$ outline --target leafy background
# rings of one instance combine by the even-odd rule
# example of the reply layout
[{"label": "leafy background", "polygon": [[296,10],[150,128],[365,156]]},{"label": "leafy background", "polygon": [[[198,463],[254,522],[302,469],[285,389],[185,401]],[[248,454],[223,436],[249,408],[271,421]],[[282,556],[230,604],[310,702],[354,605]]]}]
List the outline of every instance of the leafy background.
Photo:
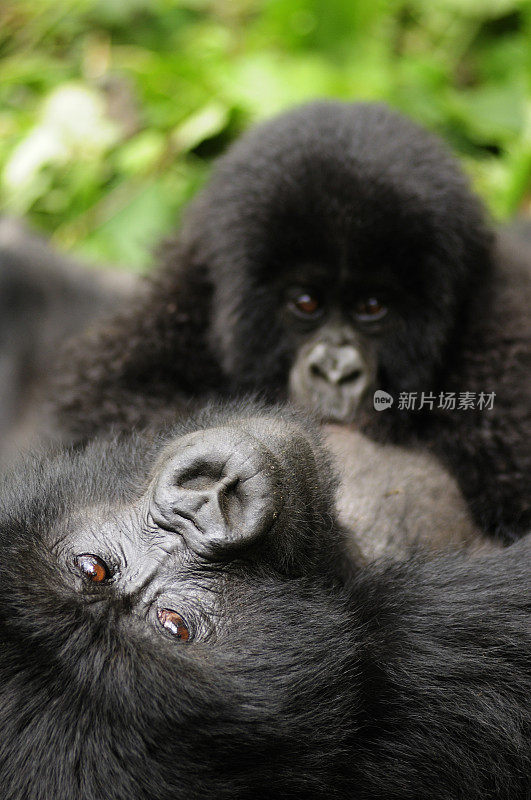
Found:
[{"label": "leafy background", "polygon": [[445,137],[458,154],[495,218],[504,220],[518,213],[531,216],[531,2],[510,0],[397,0],[79,0],[3,0],[0,9],[0,208],[28,218],[32,225],[51,236],[56,245],[88,257],[142,270],[148,268],[154,244],[175,226],[183,207],[207,176],[213,159],[248,124],[296,103],[319,96],[385,100]]}]

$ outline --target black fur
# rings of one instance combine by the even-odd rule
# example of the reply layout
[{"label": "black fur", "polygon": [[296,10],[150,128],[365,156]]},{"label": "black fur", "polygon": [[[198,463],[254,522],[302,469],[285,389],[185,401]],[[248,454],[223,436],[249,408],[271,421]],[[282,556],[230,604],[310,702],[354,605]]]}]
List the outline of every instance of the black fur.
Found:
[{"label": "black fur", "polygon": [[[527,800],[531,792],[530,625],[529,541],[525,540],[495,556],[468,560],[460,554],[426,561],[417,558],[401,564],[384,563],[354,572],[341,555],[341,532],[322,503],[331,501],[328,464],[312,437],[291,414],[280,414],[306,438],[320,470],[305,517],[288,519],[276,534],[276,548],[304,539],[317,558],[302,557],[295,570],[279,570],[270,548],[215,564],[195,563],[197,591],[214,582],[219,602],[214,635],[189,644],[159,636],[145,616],[135,614],[134,600],[109,587],[84,587],[64,553],[65,540],[76,542],[87,527],[116,525],[122,510],[134,507],[154,473],[167,444],[188,431],[227,423],[237,428],[264,411],[241,410],[210,414],[157,437],[131,437],[28,462],[4,484],[0,493],[0,782],[2,800],[195,800],[311,798],[411,800]],[[298,480],[296,468],[284,474],[284,481]],[[152,528],[154,549],[159,534]]]},{"label": "black fur", "polygon": [[[77,439],[114,425],[127,427],[144,422],[154,410],[186,402],[197,396],[259,390],[272,400],[286,396],[287,375],[300,343],[283,323],[282,275],[294,265],[319,264],[328,270],[332,287],[340,273],[361,287],[382,286],[391,297],[396,322],[378,341],[378,386],[398,398],[399,392],[496,392],[493,411],[405,412],[396,406],[382,414],[367,413],[357,422],[373,438],[431,447],[456,476],[479,527],[507,542],[531,529],[531,460],[530,327],[531,287],[529,261],[489,229],[481,207],[453,159],[429,134],[382,105],[315,103],[279,117],[244,136],[220,162],[214,178],[193,207],[178,242],[167,249],[164,268],[155,278],[146,300],[75,354],[76,367],[63,370],[57,390],[60,422]],[[338,307],[349,299],[338,297]]]},{"label": "black fur", "polygon": [[21,446],[26,445],[43,422],[43,405],[47,394],[49,378],[58,353],[65,340],[84,331],[98,319],[115,311],[120,302],[132,292],[133,280],[123,273],[121,277],[99,270],[89,270],[52,250],[45,241],[30,233],[24,226],[9,217],[0,217],[0,463],[8,461]]}]

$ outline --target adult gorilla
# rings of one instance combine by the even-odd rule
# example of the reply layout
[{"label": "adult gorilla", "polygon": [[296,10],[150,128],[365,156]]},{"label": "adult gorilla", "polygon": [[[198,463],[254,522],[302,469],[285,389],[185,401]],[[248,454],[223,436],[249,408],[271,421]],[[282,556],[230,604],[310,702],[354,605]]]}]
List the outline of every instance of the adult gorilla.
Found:
[{"label": "adult gorilla", "polygon": [[530,587],[526,540],[497,554],[469,560],[457,555],[356,569],[344,553],[344,538],[332,512],[329,466],[310,429],[293,414],[242,408],[203,415],[160,436],[94,443],[81,452],[65,452],[24,464],[0,491],[0,782],[3,800],[218,800],[244,798],[385,798],[389,800],[485,800],[527,800],[531,789],[530,688]]},{"label": "adult gorilla", "polygon": [[[143,421],[155,408],[210,393],[258,390],[273,398],[288,396],[326,420],[354,423],[374,438],[429,447],[455,475],[479,527],[506,543],[531,529],[531,461],[530,328],[531,286],[529,266],[521,252],[497,240],[485,221],[482,209],[452,158],[422,129],[381,105],[313,103],[250,131],[221,161],[213,179],[192,210],[178,243],[168,251],[166,267],[155,277],[148,298],[95,342],[89,341],[75,359],[75,368],[64,368],[58,390],[60,423],[76,438],[85,438],[111,425],[129,426]],[[395,405],[380,413],[371,405],[375,388],[393,395]],[[400,393],[415,394],[415,408],[402,407]],[[492,410],[484,407],[490,393],[496,393]]]}]

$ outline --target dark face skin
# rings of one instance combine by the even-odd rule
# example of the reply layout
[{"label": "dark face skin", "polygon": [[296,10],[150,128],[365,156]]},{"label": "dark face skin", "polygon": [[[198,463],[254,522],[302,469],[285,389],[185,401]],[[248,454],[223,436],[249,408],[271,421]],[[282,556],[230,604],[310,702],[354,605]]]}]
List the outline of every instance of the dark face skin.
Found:
[{"label": "dark face skin", "polygon": [[[273,372],[284,368],[285,392],[290,400],[318,415],[322,420],[345,423],[355,421],[362,410],[371,408],[375,388],[391,385],[393,372],[400,370],[400,386],[404,389],[423,379],[425,388],[432,379],[430,366],[420,353],[429,336],[419,343],[419,358],[411,369],[406,369],[405,361],[409,356],[415,326],[421,328],[429,314],[432,324],[441,313],[435,302],[423,300],[420,279],[400,287],[390,273],[389,264],[399,257],[395,272],[415,273],[418,264],[410,263],[414,252],[420,260],[420,246],[410,235],[396,232],[389,235],[389,253],[382,253],[376,243],[381,233],[375,224],[368,220],[363,234],[339,228],[332,233],[338,240],[321,242],[317,252],[324,252],[320,259],[309,250],[297,257],[290,242],[284,242],[270,257],[271,267],[264,268],[259,290],[254,282],[248,286],[241,302],[242,325],[253,324],[254,330],[263,331],[263,336],[247,332],[242,337],[241,353],[244,360],[252,335],[258,348],[265,351],[255,358],[254,364],[267,363],[262,380],[270,377],[269,358]],[[224,314],[215,318],[214,330],[217,341],[225,342],[225,365],[229,373],[236,368],[245,376],[249,374],[247,367],[237,367],[232,361],[231,337],[238,336],[238,327],[231,333]],[[276,364],[265,350],[269,337],[277,339]],[[309,212],[304,227],[311,228],[318,225]],[[364,257],[354,256],[363,241]],[[272,238],[269,232],[261,230],[260,234],[267,239]],[[291,260],[298,258],[301,264],[294,266]],[[270,353],[276,352],[272,343]]]},{"label": "dark face skin", "polygon": [[303,285],[285,285],[283,293],[286,299],[283,321],[287,335],[298,339],[296,353],[288,376],[288,395],[296,404],[314,411],[325,420],[342,422],[355,420],[358,411],[376,385],[378,361],[378,341],[392,323],[388,318],[389,309],[376,291],[361,290],[357,293],[349,292],[340,278],[335,286],[326,288],[327,278],[309,281],[306,275]]}]

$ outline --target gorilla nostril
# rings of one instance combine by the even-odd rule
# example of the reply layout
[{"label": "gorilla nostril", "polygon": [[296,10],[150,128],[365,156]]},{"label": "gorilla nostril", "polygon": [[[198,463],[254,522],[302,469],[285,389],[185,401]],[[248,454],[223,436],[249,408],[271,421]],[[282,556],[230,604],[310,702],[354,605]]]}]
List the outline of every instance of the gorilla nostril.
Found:
[{"label": "gorilla nostril", "polygon": [[218,502],[223,518],[227,524],[231,524],[242,510],[243,503],[239,493],[239,487],[240,481],[237,476],[232,478],[228,478],[220,482],[217,492],[218,494]]},{"label": "gorilla nostril", "polygon": [[328,376],[325,370],[315,363],[310,364],[310,372],[312,376],[321,379],[328,380]]},{"label": "gorilla nostril", "polygon": [[308,372],[310,380],[318,383],[323,381],[336,388],[348,385],[352,386],[361,381],[365,373],[362,360],[357,350],[350,346],[332,347],[326,348],[322,344],[315,347],[308,360]]},{"label": "gorilla nostril", "polygon": [[363,370],[356,368],[351,369],[340,366],[330,366],[326,368],[315,363],[310,365],[310,373],[313,378],[326,381],[328,383],[337,386],[341,386],[355,383],[363,377]]},{"label": "gorilla nostril", "polygon": [[202,462],[196,464],[175,476],[175,486],[184,489],[195,491],[207,491],[213,489],[220,480],[222,473],[214,468],[210,462]]},{"label": "gorilla nostril", "polygon": [[347,374],[341,376],[336,380],[337,385],[344,385],[344,384],[357,382],[362,376],[362,371],[358,369],[351,372]]}]

